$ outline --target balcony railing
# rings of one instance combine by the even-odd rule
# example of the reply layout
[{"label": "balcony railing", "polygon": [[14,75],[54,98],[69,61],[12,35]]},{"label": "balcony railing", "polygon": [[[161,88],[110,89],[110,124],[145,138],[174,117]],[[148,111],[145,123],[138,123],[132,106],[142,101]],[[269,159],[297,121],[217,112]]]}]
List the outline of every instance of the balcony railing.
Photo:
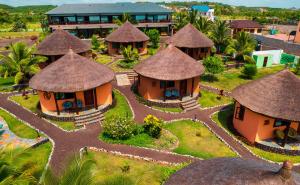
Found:
[{"label": "balcony railing", "polygon": [[[111,21],[109,22],[92,22],[88,21],[80,22],[51,22],[50,20],[49,24],[52,25],[71,25],[86,24],[92,24],[90,25],[97,24],[114,24],[116,23]],[[171,20],[157,20],[153,21],[149,20],[140,20],[142,21],[137,21],[137,23],[171,23]]]}]

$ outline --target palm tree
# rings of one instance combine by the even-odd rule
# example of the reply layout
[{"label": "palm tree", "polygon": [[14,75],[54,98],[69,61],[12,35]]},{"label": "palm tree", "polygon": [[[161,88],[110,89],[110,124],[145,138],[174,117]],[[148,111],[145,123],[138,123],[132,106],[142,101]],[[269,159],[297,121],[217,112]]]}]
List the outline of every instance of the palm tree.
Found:
[{"label": "palm tree", "polygon": [[136,62],[139,58],[138,50],[135,48],[134,48],[130,45],[126,46],[128,47],[123,47],[121,48],[123,57],[124,57],[124,60],[122,60],[126,63],[131,63]]},{"label": "palm tree", "polygon": [[185,26],[188,23],[187,18],[187,12],[183,11],[175,13],[174,22],[175,22],[174,27],[175,30],[178,30]]},{"label": "palm tree", "polygon": [[26,82],[39,70],[38,64],[42,62],[44,62],[48,59],[46,57],[36,56],[32,55],[34,54],[35,48],[33,47],[27,47],[26,44],[25,44],[21,42],[17,42],[19,43],[11,44],[9,47],[11,51],[12,52],[7,55],[9,56],[1,55],[0,53],[0,60],[3,61],[2,67],[0,72],[6,77],[9,76],[14,76],[15,82],[15,84]]},{"label": "palm tree", "polygon": [[235,39],[227,46],[226,51],[227,54],[235,54],[236,56],[236,60],[241,61],[251,61],[250,56],[250,55],[254,50],[256,45],[256,41],[254,39],[249,33],[244,32],[240,32],[236,35],[236,39]]},{"label": "palm tree", "polygon": [[201,16],[199,16],[199,17],[196,21],[194,25],[197,29],[203,33],[208,34],[211,29],[212,25],[212,22],[205,17]]},{"label": "palm tree", "polygon": [[122,19],[115,19],[114,21],[118,26],[119,24],[119,26],[123,24],[127,21],[128,21],[133,24],[134,24],[138,23],[132,18],[130,14],[126,13],[123,13],[122,17],[120,18]]},{"label": "palm tree", "polygon": [[217,20],[214,25],[213,25],[211,34],[210,35],[211,38],[214,42],[216,46],[217,52],[218,53],[220,53],[223,47],[224,49],[227,44],[228,44],[231,38],[230,35],[230,30],[229,26],[225,21]]},{"label": "palm tree", "polygon": [[46,172],[45,175],[42,180],[42,185],[71,185],[69,184],[76,185],[90,185],[95,184],[94,181],[94,177],[92,173],[92,168],[94,164],[94,161],[86,158],[84,157],[81,158],[78,156],[73,157],[70,162],[67,166],[63,174],[59,177],[53,174],[53,173],[49,168]]},{"label": "palm tree", "polygon": [[195,25],[197,21],[199,16],[198,15],[198,11],[196,10],[192,10],[188,12],[187,17],[188,22],[194,25]]}]

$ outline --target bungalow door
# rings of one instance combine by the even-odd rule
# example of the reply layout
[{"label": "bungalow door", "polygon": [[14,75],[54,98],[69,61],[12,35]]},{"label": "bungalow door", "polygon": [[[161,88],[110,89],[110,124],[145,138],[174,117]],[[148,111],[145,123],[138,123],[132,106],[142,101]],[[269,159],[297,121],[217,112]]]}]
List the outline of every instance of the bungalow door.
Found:
[{"label": "bungalow door", "polygon": [[266,57],[268,56],[264,57],[263,67],[266,67],[268,62],[268,57]]},{"label": "bungalow door", "polygon": [[94,106],[94,94],[93,89],[91,90],[84,91],[84,95],[85,105],[86,107],[90,107]]},{"label": "bungalow door", "polygon": [[186,96],[187,92],[187,80],[181,80],[180,83],[180,95],[181,97]]}]

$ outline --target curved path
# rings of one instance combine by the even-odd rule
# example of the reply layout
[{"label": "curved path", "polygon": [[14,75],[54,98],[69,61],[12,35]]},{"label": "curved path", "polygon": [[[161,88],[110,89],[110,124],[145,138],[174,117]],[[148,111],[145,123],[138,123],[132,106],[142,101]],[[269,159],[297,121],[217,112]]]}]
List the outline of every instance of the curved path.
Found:
[{"label": "curved path", "polygon": [[[195,160],[197,159],[187,156],[180,155],[142,148],[135,147],[126,145],[110,144],[105,143],[99,140],[98,136],[101,131],[101,126],[98,124],[87,125],[86,128],[73,132],[67,132],[53,125],[20,106],[8,100],[9,96],[13,95],[13,93],[9,94],[0,94],[0,107],[10,112],[20,119],[28,123],[33,127],[44,133],[55,143],[50,163],[55,172],[58,173],[63,169],[67,157],[77,152],[84,147],[94,147],[108,151],[147,158],[156,161],[172,163],[178,163]],[[222,109],[224,107],[212,108],[214,109],[201,110],[197,109],[192,111],[176,114],[167,113],[154,110],[140,103],[136,100],[135,96],[131,91],[129,86],[121,87],[114,85],[114,87],[120,91],[126,96],[129,103],[132,108],[137,122],[142,122],[145,116],[149,114],[152,114],[166,121],[169,121],[179,119],[196,119],[203,122],[219,137],[224,141],[242,157],[255,159],[259,159],[246,149],[246,148],[236,141],[221,128],[216,125],[210,118],[211,114]]]}]

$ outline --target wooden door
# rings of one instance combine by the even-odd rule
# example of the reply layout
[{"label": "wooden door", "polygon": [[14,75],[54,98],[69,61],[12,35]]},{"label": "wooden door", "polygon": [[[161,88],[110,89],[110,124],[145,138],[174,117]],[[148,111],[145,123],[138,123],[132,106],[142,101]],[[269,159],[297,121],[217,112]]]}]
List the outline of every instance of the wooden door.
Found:
[{"label": "wooden door", "polygon": [[187,80],[183,80],[181,81],[180,82],[180,95],[181,97],[186,96],[187,92]]},{"label": "wooden door", "polygon": [[94,104],[94,95],[93,90],[86,90],[88,91],[84,91],[84,94],[85,106],[93,106]]},{"label": "wooden door", "polygon": [[264,57],[263,67],[266,67],[268,62],[268,57]]}]

